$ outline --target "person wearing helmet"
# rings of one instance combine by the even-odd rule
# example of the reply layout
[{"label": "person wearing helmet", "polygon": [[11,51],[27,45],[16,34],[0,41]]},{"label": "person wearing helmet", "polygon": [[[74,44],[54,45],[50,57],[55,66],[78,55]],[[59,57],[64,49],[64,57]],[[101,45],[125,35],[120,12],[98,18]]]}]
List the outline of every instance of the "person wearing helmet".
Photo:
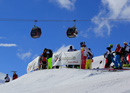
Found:
[{"label": "person wearing helmet", "polygon": [[[115,56],[115,63],[114,61],[115,68],[118,68],[122,69],[122,65],[120,60],[121,58],[121,52],[122,48],[119,43],[118,45],[117,43],[117,46],[115,52],[116,53]],[[118,66],[119,64],[119,67]]]},{"label": "person wearing helmet", "polygon": [[127,57],[129,53],[129,49],[130,49],[127,42],[124,42],[123,53],[124,53],[123,58],[123,66],[128,67],[129,65],[129,61],[128,63]]},{"label": "person wearing helmet", "polygon": [[113,54],[111,49],[113,48],[113,45],[111,44],[110,43],[108,48],[107,46],[107,52],[105,54],[107,55],[106,58],[105,68],[109,68],[111,63],[112,63],[113,58]]},{"label": "person wearing helmet", "polygon": [[85,44],[85,41],[83,44],[82,42],[80,43],[81,47],[81,60],[82,58],[81,67],[83,69],[85,69],[86,59],[87,61],[87,56],[88,54],[92,54],[90,50],[89,50]]}]

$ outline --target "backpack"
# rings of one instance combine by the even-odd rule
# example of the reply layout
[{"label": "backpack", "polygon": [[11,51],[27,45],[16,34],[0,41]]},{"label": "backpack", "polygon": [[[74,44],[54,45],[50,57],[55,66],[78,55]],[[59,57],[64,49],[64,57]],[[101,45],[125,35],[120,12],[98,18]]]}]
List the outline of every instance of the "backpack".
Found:
[{"label": "backpack", "polygon": [[89,52],[88,53],[91,59],[93,56],[93,54]]}]

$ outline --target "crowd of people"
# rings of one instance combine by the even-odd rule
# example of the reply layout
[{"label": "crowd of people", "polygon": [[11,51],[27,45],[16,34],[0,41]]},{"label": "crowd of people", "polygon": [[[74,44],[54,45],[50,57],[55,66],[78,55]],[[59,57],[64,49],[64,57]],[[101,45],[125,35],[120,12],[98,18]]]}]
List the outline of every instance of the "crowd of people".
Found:
[{"label": "crowd of people", "polygon": [[[115,64],[112,67],[116,69],[121,69],[126,66],[129,67],[130,67],[130,43],[129,41],[129,46],[127,42],[124,42],[124,46],[122,48],[119,43],[118,45],[117,43],[115,51],[112,51],[113,47],[113,44],[109,44],[109,47],[106,48],[107,50],[105,54],[104,53],[104,58],[106,58],[105,67],[103,68],[110,68],[112,62]],[[82,69],[91,69],[91,66],[93,55],[91,51],[91,49],[86,47],[85,42],[82,42],[80,43],[81,47],[81,54],[82,64],[80,65],[66,65],[67,68],[80,68],[81,65]],[[45,48],[43,51],[43,52],[39,59],[39,69],[38,67],[39,71],[41,69],[50,69],[54,68],[52,66],[52,59],[53,53],[51,49],[49,49]],[[12,80],[14,80],[18,78],[18,76],[15,71],[13,74]],[[69,50],[68,48],[68,52],[78,51],[76,50],[78,49],[73,49],[73,46],[70,46]],[[4,77],[5,81],[6,82],[10,82],[10,78],[7,73],[5,79]],[[59,68],[59,66],[56,66],[56,68]]]},{"label": "crowd of people", "polygon": [[[50,69],[54,68],[53,66],[52,68],[52,59],[53,53],[51,49],[49,49],[45,48],[43,51],[43,52],[39,59],[39,69],[38,67],[39,71],[41,69]],[[93,55],[91,51],[91,49],[86,47],[85,43],[81,43],[81,47],[83,48],[84,54],[83,53],[84,67],[85,65],[84,70],[86,68],[87,69],[91,69],[91,64]],[[80,68],[80,65],[68,64],[66,64],[66,67],[69,68]],[[68,52],[78,51],[76,50],[78,49],[73,49],[73,45],[72,47],[71,45],[67,51]],[[59,68],[59,66],[54,66],[56,67],[55,68]]]},{"label": "crowd of people", "polygon": [[[115,51],[112,51],[113,45],[114,44],[110,44],[109,47],[106,48],[107,50],[105,54],[104,55],[105,59],[106,57],[106,62],[104,68],[109,68],[112,62],[114,63],[114,66],[113,67],[117,69],[119,69],[120,67],[120,69],[125,66],[128,66],[126,67],[130,66],[130,61],[128,63],[128,60],[129,58],[130,59],[130,44],[129,42],[129,46],[127,42],[124,42],[124,46],[122,48],[119,43],[118,45],[117,43]],[[81,42],[80,44],[81,48],[81,61],[82,61],[80,65],[68,64],[66,64],[66,67],[69,68],[78,68],[87,69],[91,69],[91,64],[93,61],[93,54],[90,48],[87,48],[87,45],[86,47],[85,42]],[[39,71],[41,69],[50,69],[54,68],[53,66],[52,68],[52,59],[53,53],[51,49],[44,48],[46,49],[43,50],[43,52],[39,59],[39,69],[38,67]],[[70,46],[67,52],[70,52],[77,51],[77,49],[73,49],[73,46]],[[59,68],[59,66],[56,66],[55,68]],[[128,58],[127,60],[127,56]]]},{"label": "crowd of people", "polygon": [[124,46],[122,48],[119,43],[118,45],[117,43],[115,51],[112,51],[113,45],[114,44],[110,44],[108,48],[107,46],[107,50],[105,54],[104,55],[104,56],[106,59],[105,67],[103,68],[109,68],[112,62],[114,63],[114,64],[113,68],[118,69],[122,69],[124,67],[129,67],[130,65],[130,59],[129,61],[130,57],[130,43],[129,41],[129,46],[127,42],[124,42]]},{"label": "crowd of people", "polygon": [[[43,51],[43,52],[39,59],[39,69],[38,67],[39,71],[41,69],[50,69],[54,68],[53,66],[52,68],[52,61],[53,51],[50,49],[45,48]],[[77,51],[75,48],[74,50],[72,46],[70,46],[70,49],[69,47],[68,52]],[[74,67],[71,65],[66,65],[66,67],[70,68]],[[58,70],[59,66],[55,66],[56,69],[57,68]]]}]

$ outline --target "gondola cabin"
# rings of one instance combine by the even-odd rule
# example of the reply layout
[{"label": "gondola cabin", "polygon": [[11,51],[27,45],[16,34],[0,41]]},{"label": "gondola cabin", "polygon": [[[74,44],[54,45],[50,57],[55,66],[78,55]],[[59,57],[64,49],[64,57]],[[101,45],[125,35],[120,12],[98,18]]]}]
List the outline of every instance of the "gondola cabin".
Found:
[{"label": "gondola cabin", "polygon": [[76,37],[78,33],[76,28],[74,27],[70,28],[68,28],[66,33],[67,35],[67,37],[72,38]]},{"label": "gondola cabin", "polygon": [[40,38],[41,34],[42,34],[41,30],[42,29],[38,27],[34,27],[33,29],[32,27],[31,33],[30,33],[32,38]]}]

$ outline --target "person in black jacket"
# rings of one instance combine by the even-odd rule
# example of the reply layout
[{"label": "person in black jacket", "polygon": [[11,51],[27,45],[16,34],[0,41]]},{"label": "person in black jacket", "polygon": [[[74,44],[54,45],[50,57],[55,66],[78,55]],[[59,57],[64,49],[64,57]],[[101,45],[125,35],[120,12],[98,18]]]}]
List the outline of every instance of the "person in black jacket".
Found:
[{"label": "person in black jacket", "polygon": [[5,81],[6,82],[10,82],[10,79],[7,73],[5,79],[4,77]]},{"label": "person in black jacket", "polygon": [[130,66],[128,60],[127,59],[129,52],[129,47],[127,42],[124,42],[124,45],[122,53],[123,51],[122,59],[123,57],[122,62],[124,67],[129,67]]},{"label": "person in black jacket", "polygon": [[107,56],[106,57],[106,61],[105,68],[109,68],[111,63],[112,63],[113,59],[113,54],[111,48],[112,50],[113,46],[111,43],[108,48],[107,46],[107,50],[106,54]]}]

